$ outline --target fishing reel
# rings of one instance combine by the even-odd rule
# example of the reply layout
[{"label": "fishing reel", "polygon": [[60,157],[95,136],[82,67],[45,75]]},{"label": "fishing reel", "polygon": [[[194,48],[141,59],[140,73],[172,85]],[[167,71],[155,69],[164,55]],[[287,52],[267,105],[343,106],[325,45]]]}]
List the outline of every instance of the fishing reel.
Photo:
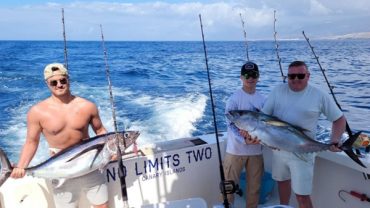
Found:
[{"label": "fishing reel", "polygon": [[241,197],[242,195],[243,197],[243,192],[240,188],[238,184],[235,184],[235,182],[231,180],[220,181],[220,189],[222,194],[233,194],[235,193]]}]

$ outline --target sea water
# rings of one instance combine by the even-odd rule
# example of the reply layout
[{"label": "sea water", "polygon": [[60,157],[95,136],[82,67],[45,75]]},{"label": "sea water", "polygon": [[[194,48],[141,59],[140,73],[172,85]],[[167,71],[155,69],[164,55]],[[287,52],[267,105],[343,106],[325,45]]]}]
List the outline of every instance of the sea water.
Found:
[{"label": "sea water", "polygon": [[[214,128],[205,60],[202,42],[108,42],[106,44],[108,56],[108,65],[112,82],[118,127],[121,130],[125,129],[138,130],[142,133],[137,143],[142,144],[214,132]],[[43,78],[43,70],[46,65],[53,62],[64,62],[64,46],[62,41],[0,41],[0,145],[14,163],[18,160],[20,151],[26,136],[26,115],[31,106],[48,97],[50,93]],[[312,40],[313,45],[330,83],[334,88],[335,95],[344,111],[351,129],[356,132],[360,130],[370,134],[370,39],[361,40]],[[69,41],[67,45],[68,62],[72,93],[93,101],[98,107],[104,125],[110,131],[114,130],[104,59],[103,50],[100,41]],[[217,42],[206,42],[210,75],[214,102],[217,126],[220,131],[226,130],[224,111],[226,102],[231,93],[242,86],[239,78],[241,65],[246,61],[245,42]],[[258,85],[258,91],[267,96],[273,87],[283,82],[277,60],[273,41],[249,41],[249,58],[259,65],[261,76]],[[327,85],[306,41],[280,41],[280,51],[283,73],[287,75],[287,67],[293,60],[302,60],[307,62],[311,73],[310,82],[329,93]],[[42,137],[40,147],[32,163],[36,164],[48,157],[47,145]],[[326,139],[330,134],[330,124],[323,121],[319,125],[318,139]]]}]

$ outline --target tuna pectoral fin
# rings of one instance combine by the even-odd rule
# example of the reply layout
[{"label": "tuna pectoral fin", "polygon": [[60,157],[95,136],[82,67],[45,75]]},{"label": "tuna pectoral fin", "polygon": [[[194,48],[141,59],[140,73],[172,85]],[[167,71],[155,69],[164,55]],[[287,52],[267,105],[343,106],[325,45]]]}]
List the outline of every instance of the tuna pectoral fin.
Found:
[{"label": "tuna pectoral fin", "polygon": [[104,144],[97,144],[92,146],[88,148],[87,148],[83,151],[82,151],[67,161],[68,162],[69,162],[77,158],[85,153],[93,150],[97,150],[93,159],[91,162],[90,167],[91,168],[93,164],[97,157],[104,147]]},{"label": "tuna pectoral fin", "polygon": [[4,182],[8,179],[12,171],[12,166],[9,161],[9,160],[6,155],[4,151],[0,148],[0,159],[1,163],[0,186],[1,187]]},{"label": "tuna pectoral fin", "polygon": [[51,180],[51,184],[52,184],[54,188],[58,188],[62,185],[63,185],[66,180],[67,179],[62,178],[64,179],[53,179]]},{"label": "tuna pectoral fin", "polygon": [[350,138],[345,141],[341,147],[342,150],[354,161],[361,166],[365,168],[367,168],[361,161],[355,153],[353,152],[352,147],[353,144],[361,133],[362,132],[357,132],[357,133],[351,136],[350,137]]}]

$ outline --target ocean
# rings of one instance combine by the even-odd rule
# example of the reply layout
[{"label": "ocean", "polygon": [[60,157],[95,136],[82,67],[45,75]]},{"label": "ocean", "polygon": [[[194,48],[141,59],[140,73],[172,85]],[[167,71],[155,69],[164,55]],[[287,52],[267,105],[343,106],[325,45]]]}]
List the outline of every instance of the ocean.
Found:
[{"label": "ocean", "polygon": [[[205,61],[202,42],[113,42],[107,41],[108,65],[111,77],[118,125],[119,130],[138,130],[142,133],[138,141],[138,145],[214,132],[214,128]],[[20,151],[25,140],[26,132],[26,116],[30,107],[50,95],[43,78],[43,70],[46,65],[53,62],[64,62],[64,41],[0,41],[0,146],[15,164],[18,160]],[[370,135],[370,39],[360,40],[311,40],[331,85],[353,131],[363,131]],[[72,93],[88,99],[98,106],[103,123],[110,132],[114,130],[102,44],[98,41],[68,41],[67,45],[68,61]],[[241,65],[246,61],[246,50],[244,42],[206,42],[218,131],[226,131],[224,112],[225,103],[232,92],[242,86],[239,78]],[[267,96],[273,87],[282,82],[276,55],[274,41],[249,41],[249,57],[259,65],[261,74],[258,90]],[[289,63],[295,60],[303,60],[308,64],[311,74],[310,82],[329,93],[329,89],[306,41],[298,40],[296,41],[279,41],[280,46],[279,50],[284,74],[286,74]],[[38,151],[31,164],[35,165],[48,157],[47,144],[42,137]],[[322,120],[319,127],[318,138],[324,140],[330,135],[330,124]]]}]

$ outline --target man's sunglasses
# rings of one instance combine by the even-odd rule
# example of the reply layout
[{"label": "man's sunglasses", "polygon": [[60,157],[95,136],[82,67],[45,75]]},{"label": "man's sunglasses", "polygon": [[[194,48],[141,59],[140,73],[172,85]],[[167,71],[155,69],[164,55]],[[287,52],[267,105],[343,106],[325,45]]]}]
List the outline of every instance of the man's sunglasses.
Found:
[{"label": "man's sunglasses", "polygon": [[245,79],[254,78],[252,79],[257,79],[259,77],[259,73],[257,72],[253,72],[255,71],[251,72],[248,72],[242,76],[246,77],[245,78]]},{"label": "man's sunglasses", "polygon": [[67,84],[68,80],[65,78],[64,78],[57,80],[53,80],[49,82],[48,82],[50,86],[53,86],[54,87],[58,85],[58,82],[63,85],[66,84]]},{"label": "man's sunglasses", "polygon": [[296,78],[296,77],[300,80],[304,79],[306,75],[307,74],[301,73],[297,73],[299,74],[288,74],[288,78],[292,80]]}]

